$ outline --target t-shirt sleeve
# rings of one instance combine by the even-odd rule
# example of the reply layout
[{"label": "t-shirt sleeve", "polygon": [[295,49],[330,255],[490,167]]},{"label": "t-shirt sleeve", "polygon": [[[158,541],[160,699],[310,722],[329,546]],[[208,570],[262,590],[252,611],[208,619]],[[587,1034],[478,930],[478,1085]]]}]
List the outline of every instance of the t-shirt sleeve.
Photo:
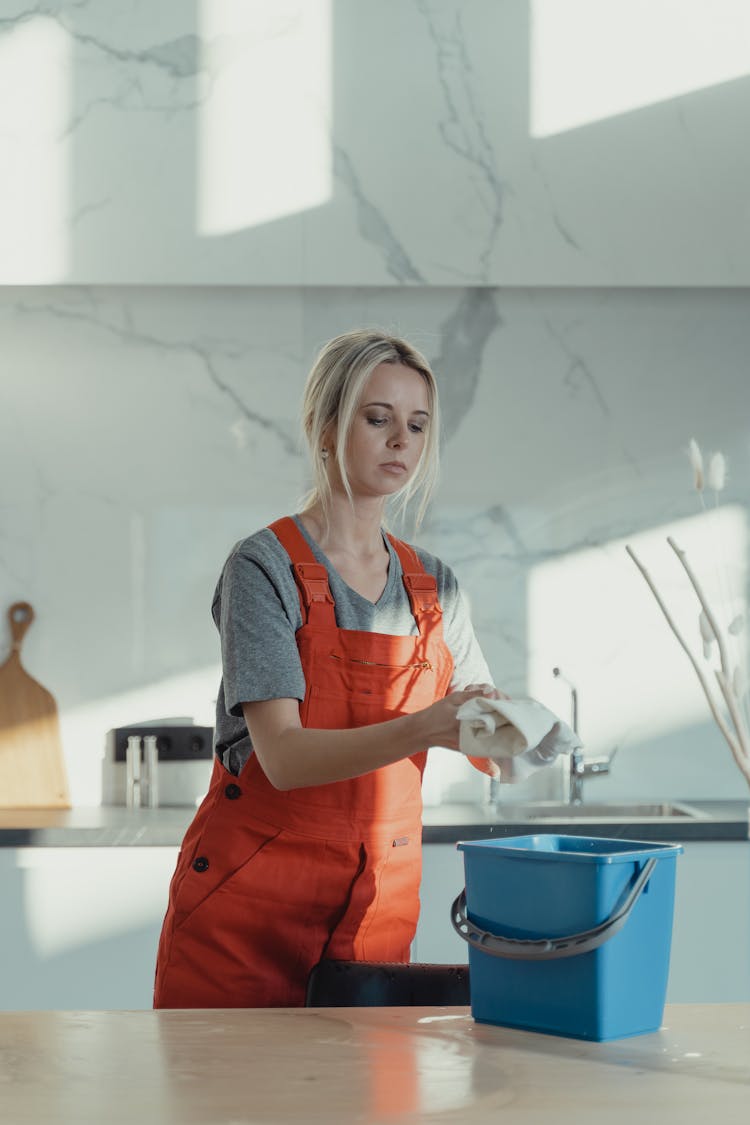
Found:
[{"label": "t-shirt sleeve", "polygon": [[452,571],[446,567],[443,601],[444,616],[443,621],[445,639],[454,659],[454,671],[450,691],[460,690],[472,683],[494,683],[492,676],[474,631],[467,602]]},{"label": "t-shirt sleeve", "polygon": [[242,718],[242,703],[281,698],[305,699],[305,681],[295,637],[295,625],[275,583],[259,561],[238,550],[232,554],[225,565],[213,605],[213,617],[220,631],[223,672],[223,686],[226,710],[235,717]]}]

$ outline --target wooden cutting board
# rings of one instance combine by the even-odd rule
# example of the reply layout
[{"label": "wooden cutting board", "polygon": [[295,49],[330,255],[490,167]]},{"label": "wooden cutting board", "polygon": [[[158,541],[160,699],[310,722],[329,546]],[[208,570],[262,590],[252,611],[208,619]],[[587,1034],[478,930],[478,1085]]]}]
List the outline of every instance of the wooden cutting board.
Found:
[{"label": "wooden cutting board", "polygon": [[20,656],[22,640],[34,619],[34,610],[28,602],[17,602],[8,609],[8,617],[12,638],[12,652],[0,669],[0,808],[70,808],[68,787],[60,736],[57,707],[54,697],[22,668]]}]

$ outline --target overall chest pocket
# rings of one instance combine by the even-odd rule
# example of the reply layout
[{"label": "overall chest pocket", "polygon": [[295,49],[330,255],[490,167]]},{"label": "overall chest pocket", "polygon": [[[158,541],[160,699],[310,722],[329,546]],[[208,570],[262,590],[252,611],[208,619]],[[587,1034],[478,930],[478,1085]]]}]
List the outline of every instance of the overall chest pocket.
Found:
[{"label": "overall chest pocket", "polygon": [[400,702],[406,693],[412,692],[418,687],[423,689],[434,681],[433,667],[428,660],[416,658],[402,662],[368,659],[332,651],[317,663],[312,684],[318,695],[327,694],[332,698],[351,698],[365,702],[369,699],[384,701],[389,699]]}]

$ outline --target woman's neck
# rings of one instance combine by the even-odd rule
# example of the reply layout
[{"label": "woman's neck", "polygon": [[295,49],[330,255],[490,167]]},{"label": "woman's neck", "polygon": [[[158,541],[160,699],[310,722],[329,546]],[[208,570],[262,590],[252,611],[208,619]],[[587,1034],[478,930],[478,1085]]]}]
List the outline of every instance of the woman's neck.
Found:
[{"label": "woman's neck", "polygon": [[386,551],[382,536],[383,502],[379,498],[370,504],[357,503],[353,506],[348,498],[334,495],[326,515],[319,501],[299,515],[303,525],[324,553],[330,556],[337,554],[365,561]]}]

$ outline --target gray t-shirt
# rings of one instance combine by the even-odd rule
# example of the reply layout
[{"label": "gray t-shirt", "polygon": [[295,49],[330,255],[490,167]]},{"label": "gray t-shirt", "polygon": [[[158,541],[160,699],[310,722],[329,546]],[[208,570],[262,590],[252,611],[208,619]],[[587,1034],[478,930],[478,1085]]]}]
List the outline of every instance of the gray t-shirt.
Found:
[{"label": "gray t-shirt", "polygon": [[[236,544],[226,561],[213,598],[212,614],[221,636],[223,674],[216,706],[215,751],[229,771],[238,776],[253,749],[242,711],[242,703],[280,698],[305,699],[305,680],[295,636],[302,623],[298,591],[288,555],[273,532],[266,527]],[[384,535],[389,557],[387,583],[381,596],[374,605],[345,583],[295,515],[294,520],[317,560],[327,568],[337,624],[342,629],[375,632],[390,635],[417,635],[417,628],[402,579],[400,558]],[[425,570],[435,577],[443,616],[444,637],[455,663],[452,691],[471,683],[491,682],[490,674],[471,625],[468,611],[452,570],[434,556],[415,547]]]}]

